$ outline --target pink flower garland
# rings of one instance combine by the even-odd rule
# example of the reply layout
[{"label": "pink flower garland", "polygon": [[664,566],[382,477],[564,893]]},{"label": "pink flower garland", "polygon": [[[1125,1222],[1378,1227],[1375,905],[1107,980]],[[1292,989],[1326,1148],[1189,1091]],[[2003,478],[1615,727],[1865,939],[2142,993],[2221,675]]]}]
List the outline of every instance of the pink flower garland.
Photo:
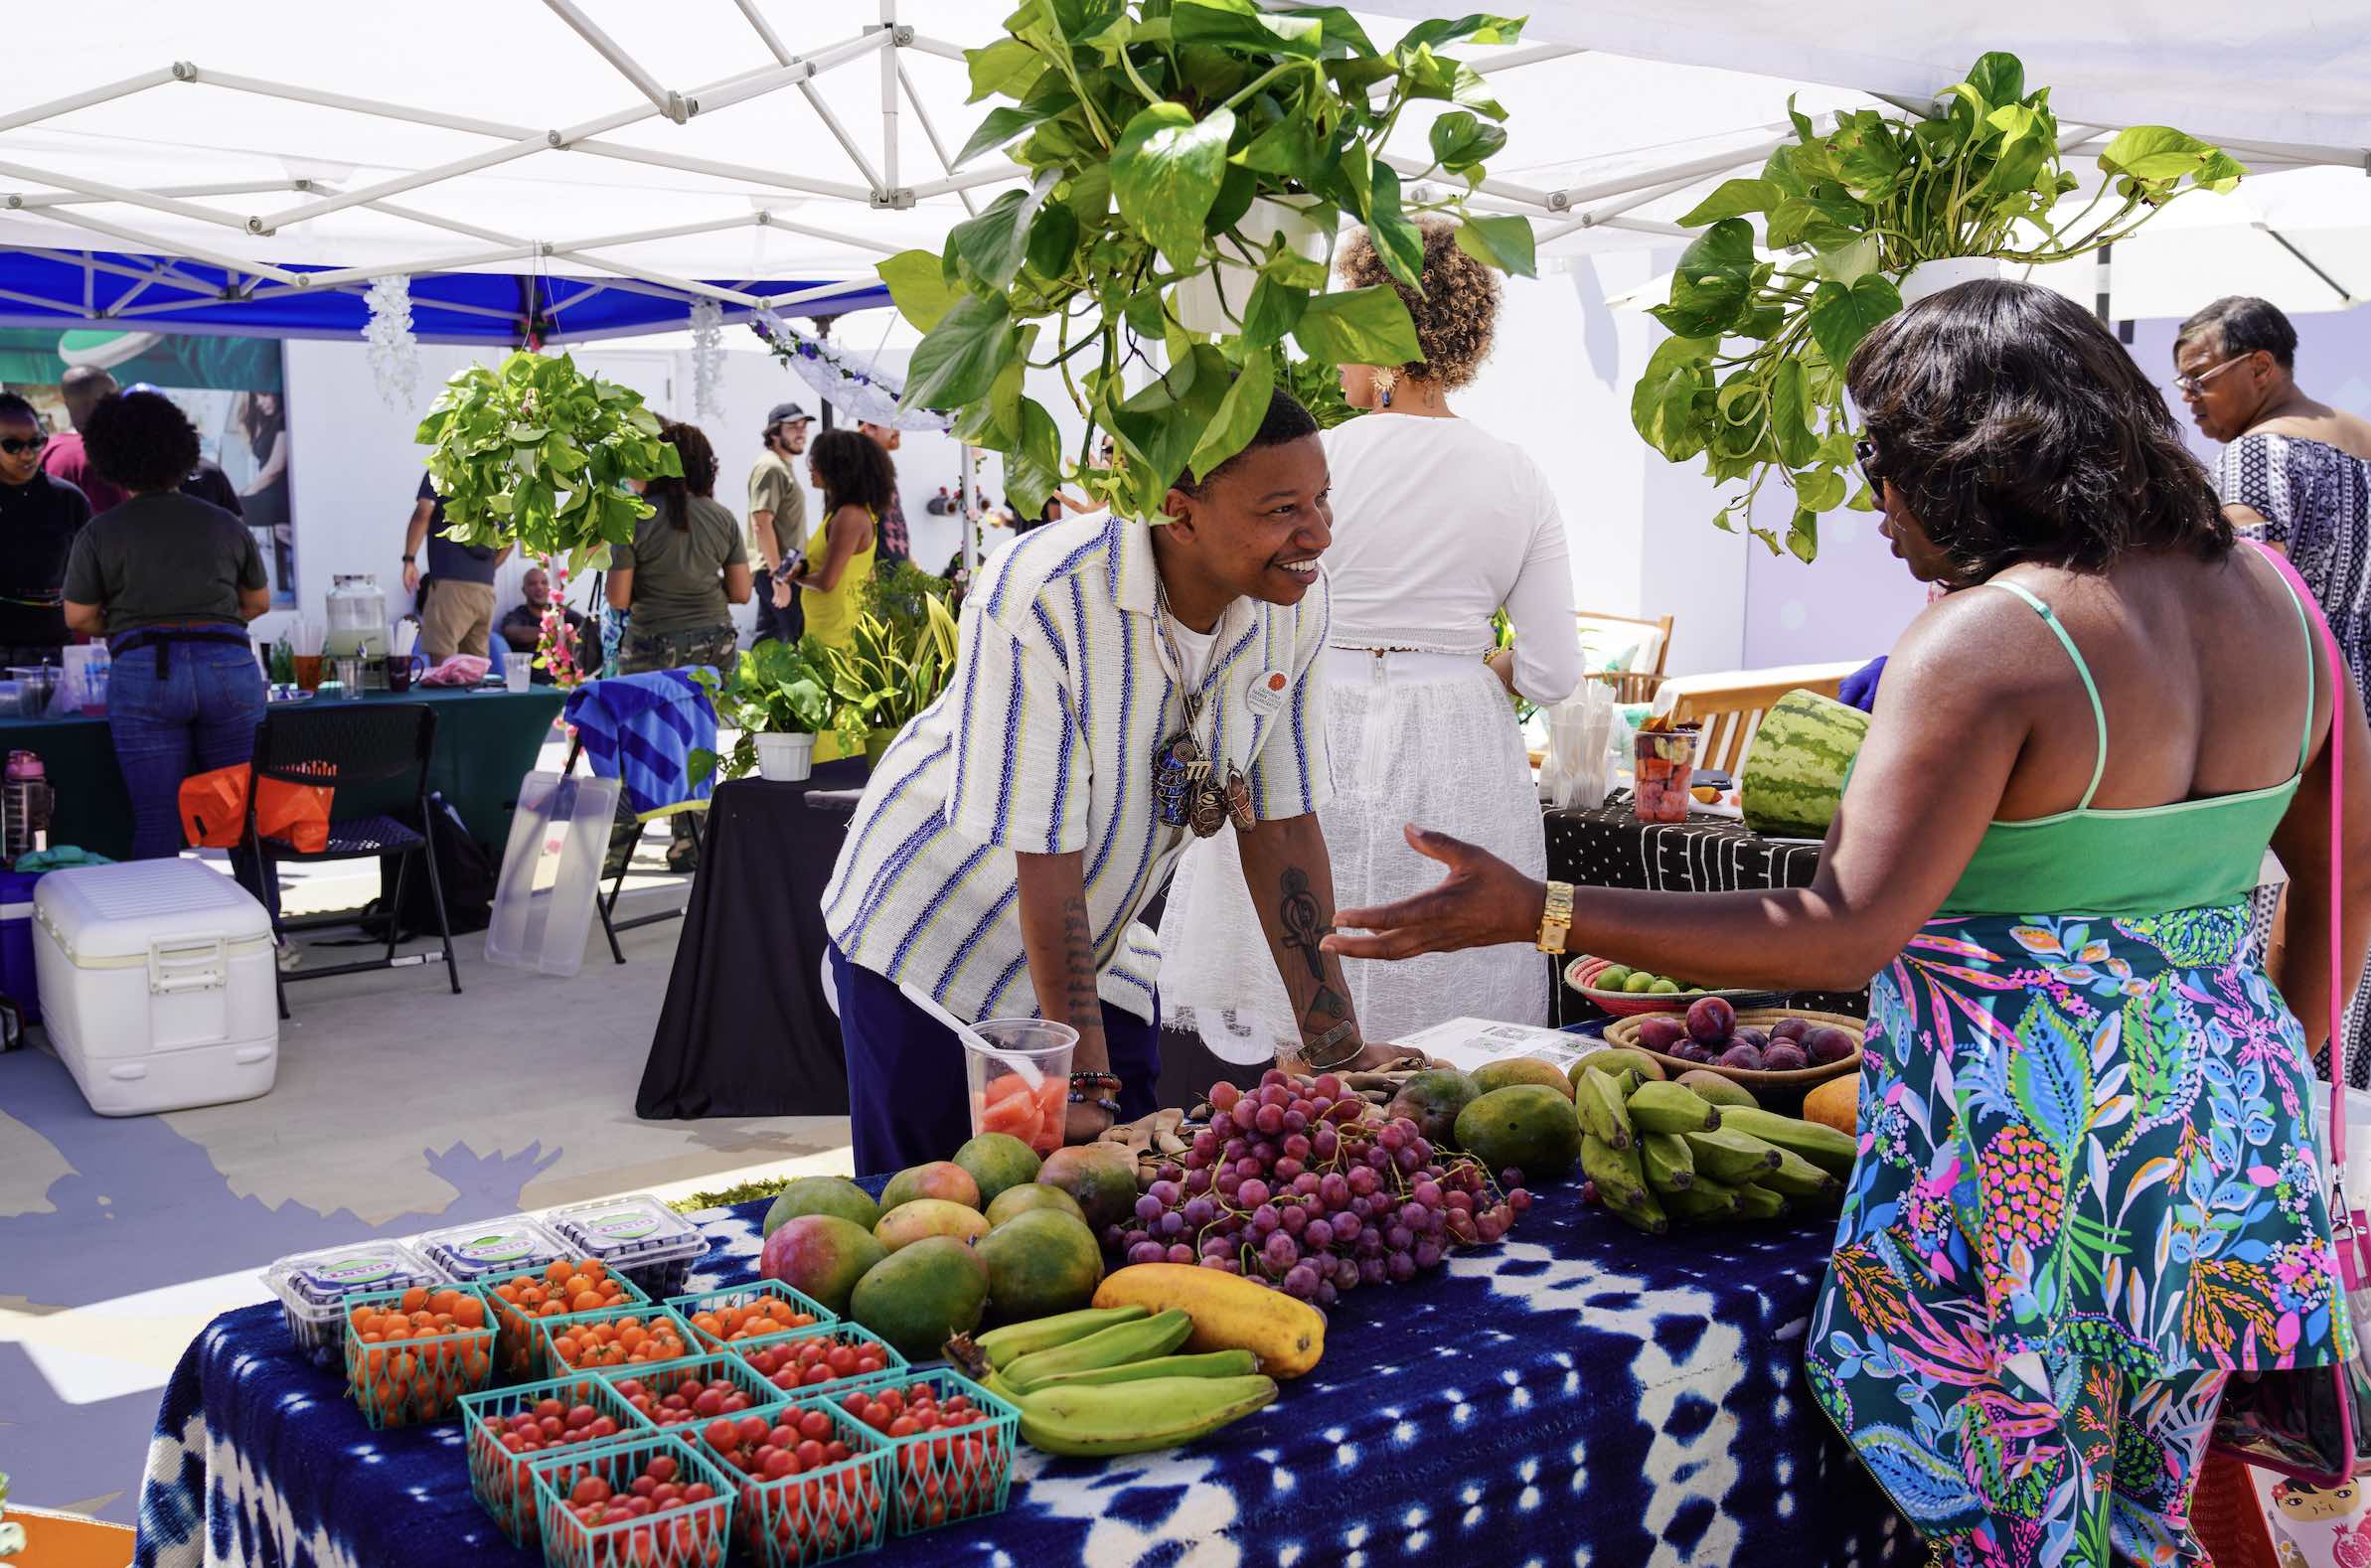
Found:
[{"label": "pink flower garland", "polygon": [[538,664],[553,677],[554,684],[563,689],[572,689],[584,680],[584,674],[577,668],[574,637],[568,633],[565,598],[567,576],[564,563],[555,558],[548,558],[543,562],[552,580],[552,592],[544,613],[536,657]]}]

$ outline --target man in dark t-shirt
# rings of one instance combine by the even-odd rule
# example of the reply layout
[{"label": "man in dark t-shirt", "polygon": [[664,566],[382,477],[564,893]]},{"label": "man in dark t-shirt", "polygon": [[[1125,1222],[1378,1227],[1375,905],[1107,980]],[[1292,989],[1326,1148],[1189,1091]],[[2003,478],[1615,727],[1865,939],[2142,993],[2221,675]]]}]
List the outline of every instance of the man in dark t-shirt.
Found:
[{"label": "man in dark t-shirt", "polygon": [[92,513],[80,489],[44,471],[40,462],[48,439],[36,410],[21,396],[0,392],[0,663],[23,664],[62,660],[62,647],[69,641],[61,592],[73,542]]},{"label": "man in dark t-shirt", "polygon": [[422,574],[418,558],[424,545],[430,588],[421,611],[420,651],[433,664],[458,653],[487,657],[494,615],[496,567],[509,555],[511,547],[465,546],[444,537],[444,507],[429,478],[423,475],[405,536],[402,576],[405,591],[417,594]]}]

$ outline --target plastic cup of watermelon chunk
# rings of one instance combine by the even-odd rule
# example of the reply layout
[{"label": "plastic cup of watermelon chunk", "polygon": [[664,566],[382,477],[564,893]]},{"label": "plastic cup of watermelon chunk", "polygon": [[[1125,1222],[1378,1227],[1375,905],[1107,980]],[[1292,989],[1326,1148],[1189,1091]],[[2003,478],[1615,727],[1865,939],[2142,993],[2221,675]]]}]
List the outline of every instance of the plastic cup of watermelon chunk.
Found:
[{"label": "plastic cup of watermelon chunk", "polygon": [[[983,1020],[974,1027],[997,1054],[991,1055],[964,1042],[973,1134],[996,1132],[1017,1137],[1042,1155],[1061,1146],[1067,1107],[1068,1076],[1078,1035],[1069,1025],[1036,1019]],[[1030,1084],[1014,1059],[1026,1059],[1037,1072],[1038,1082]]]}]

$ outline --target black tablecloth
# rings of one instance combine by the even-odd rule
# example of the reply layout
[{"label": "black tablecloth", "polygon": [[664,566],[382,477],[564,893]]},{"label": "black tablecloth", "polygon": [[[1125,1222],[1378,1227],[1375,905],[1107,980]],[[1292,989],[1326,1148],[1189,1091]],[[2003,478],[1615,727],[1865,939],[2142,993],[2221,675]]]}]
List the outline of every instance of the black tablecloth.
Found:
[{"label": "black tablecloth", "polygon": [[821,903],[853,812],[853,800],[809,803],[809,793],[860,789],[868,774],[864,759],[820,763],[805,783],[735,780],[715,788],[669,986],[635,1105],[643,1119],[847,1114],[848,1092],[839,1026],[822,978],[827,946]]},{"label": "black tablecloth", "polygon": [[[1818,867],[1820,844],[1763,838],[1731,820],[1697,816],[1677,825],[1638,823],[1625,793],[1598,809],[1544,813],[1549,877],[1581,885],[1699,892],[1810,885]],[[1805,993],[1798,996],[1801,1007],[1860,1017],[1866,1014],[1866,990],[1850,994]],[[1599,1016],[1584,998],[1558,985],[1559,1021]]]}]

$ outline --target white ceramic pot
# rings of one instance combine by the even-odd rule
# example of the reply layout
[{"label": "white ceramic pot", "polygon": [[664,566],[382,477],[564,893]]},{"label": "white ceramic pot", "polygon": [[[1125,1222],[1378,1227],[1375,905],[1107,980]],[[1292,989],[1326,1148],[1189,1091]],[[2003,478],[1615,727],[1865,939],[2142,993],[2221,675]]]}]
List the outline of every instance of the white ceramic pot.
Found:
[{"label": "white ceramic pot", "polygon": [[764,732],[755,736],[759,773],[763,779],[776,782],[798,782],[810,779],[815,736],[811,733],[782,733]]},{"label": "white ceramic pot", "polygon": [[1949,288],[1974,280],[1996,278],[2001,275],[2001,264],[1995,257],[1953,257],[1920,262],[1904,275],[1898,286],[1905,308]]},{"label": "white ceramic pot", "polygon": [[1282,234],[1293,250],[1309,260],[1322,258],[1328,235],[1308,214],[1318,201],[1313,196],[1254,200],[1236,228],[1254,248],[1248,252],[1224,236],[1215,241],[1220,259],[1202,272],[1178,284],[1171,294],[1171,305],[1183,327],[1197,333],[1216,335],[1240,330],[1226,312],[1228,308],[1240,319],[1258,275],[1258,266],[1273,238]]}]

